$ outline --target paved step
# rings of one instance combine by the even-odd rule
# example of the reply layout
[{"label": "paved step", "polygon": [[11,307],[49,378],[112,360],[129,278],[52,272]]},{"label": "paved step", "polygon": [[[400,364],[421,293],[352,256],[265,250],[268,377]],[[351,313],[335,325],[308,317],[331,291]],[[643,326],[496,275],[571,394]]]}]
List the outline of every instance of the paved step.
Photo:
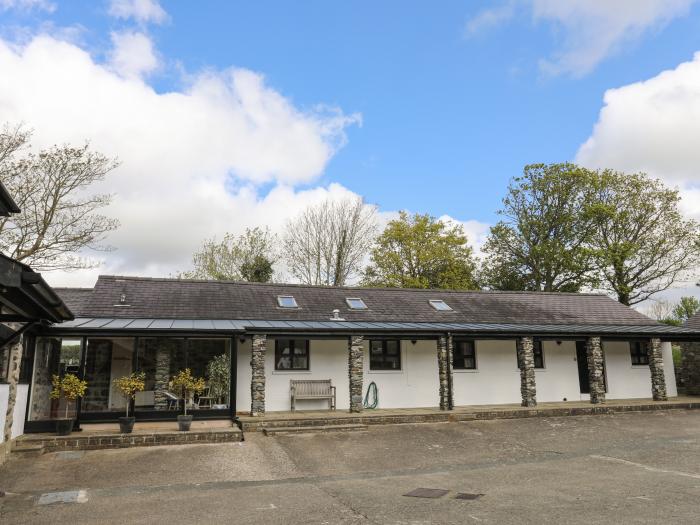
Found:
[{"label": "paved step", "polygon": [[43,445],[23,445],[19,446],[17,445],[12,448],[10,457],[36,457],[41,455],[44,453],[44,449]]},{"label": "paved step", "polygon": [[325,425],[303,426],[278,427],[262,428],[264,435],[269,436],[283,434],[313,433],[340,432],[366,431],[368,426],[361,424],[347,424],[343,425]]}]

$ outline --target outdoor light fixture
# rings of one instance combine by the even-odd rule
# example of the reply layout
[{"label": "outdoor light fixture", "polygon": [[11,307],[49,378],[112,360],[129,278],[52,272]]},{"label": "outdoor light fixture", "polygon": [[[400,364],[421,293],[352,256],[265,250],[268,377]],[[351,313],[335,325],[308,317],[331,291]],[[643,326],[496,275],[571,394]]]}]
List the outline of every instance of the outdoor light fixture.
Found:
[{"label": "outdoor light fixture", "polygon": [[417,342],[417,341],[416,339],[412,339],[411,342],[414,346]]}]

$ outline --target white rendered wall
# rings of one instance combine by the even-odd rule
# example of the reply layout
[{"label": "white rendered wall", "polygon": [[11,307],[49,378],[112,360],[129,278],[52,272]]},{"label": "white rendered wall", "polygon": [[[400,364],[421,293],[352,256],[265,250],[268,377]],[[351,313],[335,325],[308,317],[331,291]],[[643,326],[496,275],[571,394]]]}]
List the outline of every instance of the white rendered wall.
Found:
[{"label": "white rendered wall", "polygon": [[664,371],[667,394],[668,397],[675,397],[678,395],[675,375],[675,368],[673,360],[672,345],[670,342],[662,342],[662,351],[664,366]]},{"label": "white rendered wall", "polygon": [[437,344],[435,340],[417,340],[415,344],[408,340],[401,340],[401,361],[402,369],[398,371],[371,371],[369,366],[368,339],[364,344],[364,364],[363,397],[367,391],[368,385],[373,381],[378,386],[379,403],[378,408],[435,407],[439,405],[439,379],[437,359]]},{"label": "white rendered wall", "polygon": [[252,374],[250,362],[251,360],[251,351],[252,347],[250,338],[246,338],[244,342],[237,341],[237,374],[236,397],[236,409],[237,413],[249,413],[251,408],[251,378]]},{"label": "white rendered wall", "polygon": [[[646,398],[651,398],[651,378],[649,365],[632,365],[628,341],[604,341],[603,342],[608,390],[607,399]],[[667,391],[667,396],[677,397],[671,347],[670,343],[662,343],[662,351]]]},{"label": "white rendered wall", "polygon": [[[13,415],[12,438],[15,438],[23,434],[24,425],[27,403],[28,385],[24,384],[19,384],[17,390],[17,396]],[[5,416],[8,404],[9,389],[9,385],[5,384],[0,384],[0,442],[4,441],[4,432]]]},{"label": "white rendered wall", "polygon": [[[337,409],[349,409],[348,362],[348,340],[311,339],[309,343],[309,371],[275,371],[275,340],[268,337],[265,365],[266,385],[266,411],[286,411],[291,410],[290,392],[290,380],[295,379],[329,379],[336,388],[336,399]],[[296,410],[306,410],[325,409],[329,408],[329,402],[325,400],[297,400],[296,405]]]},{"label": "white rendered wall", "polygon": [[[372,380],[379,386],[379,408],[434,407],[438,405],[439,385],[436,342],[427,340],[414,343],[409,340],[401,340],[402,371],[369,371],[368,339],[364,345],[364,364],[363,397]],[[477,370],[454,370],[454,405],[519,404],[521,400],[519,371],[517,367],[515,340],[476,340]],[[274,371],[274,338],[268,338],[268,349],[266,359],[266,410],[271,411],[290,411],[289,379],[331,379],[337,393],[337,409],[348,410],[347,340],[311,339],[310,344],[310,371]],[[541,402],[576,400],[589,397],[580,393],[575,341],[543,341],[545,369],[536,369],[537,400]],[[609,399],[651,398],[650,372],[648,365],[632,366],[628,343],[623,341],[603,341]],[[238,346],[238,366],[237,411],[244,412],[250,411],[251,342],[249,338]],[[662,348],[668,396],[677,396],[670,343],[662,343]],[[298,410],[325,408],[329,405],[325,401],[298,401]]]},{"label": "white rendered wall", "polygon": [[519,370],[517,364],[515,340],[477,340],[475,346],[476,350],[477,370],[454,370],[453,379],[454,404],[458,406],[467,405],[521,403]]},{"label": "white rendered wall", "polygon": [[538,402],[570,401],[581,399],[578,371],[578,364],[576,360],[576,341],[562,341],[558,345],[556,341],[543,340],[544,368],[535,370],[536,374],[536,393]]}]

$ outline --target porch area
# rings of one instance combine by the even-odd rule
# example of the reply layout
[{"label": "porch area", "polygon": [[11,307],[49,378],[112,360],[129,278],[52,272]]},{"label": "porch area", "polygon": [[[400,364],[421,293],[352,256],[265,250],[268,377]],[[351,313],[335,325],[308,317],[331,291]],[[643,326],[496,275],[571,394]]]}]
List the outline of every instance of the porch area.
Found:
[{"label": "porch area", "polygon": [[604,405],[593,405],[588,401],[546,402],[539,403],[536,407],[524,407],[518,404],[456,406],[450,411],[442,410],[438,407],[381,409],[366,410],[360,413],[337,411],[319,410],[272,412],[257,416],[239,415],[238,419],[244,432],[261,431],[266,428],[306,427],[312,432],[314,427],[340,425],[374,425],[461,422],[476,420],[505,419],[540,417],[560,417],[680,409],[700,409],[700,396],[678,396],[669,400],[661,401],[654,401],[648,398],[630,399],[608,399]]}]

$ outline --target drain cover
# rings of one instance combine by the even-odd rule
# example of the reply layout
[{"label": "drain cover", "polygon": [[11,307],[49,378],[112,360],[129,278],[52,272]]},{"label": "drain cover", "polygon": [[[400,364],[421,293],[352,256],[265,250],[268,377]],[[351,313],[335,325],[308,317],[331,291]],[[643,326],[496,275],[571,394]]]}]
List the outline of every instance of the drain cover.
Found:
[{"label": "drain cover", "polygon": [[485,494],[462,493],[457,493],[459,494],[455,495],[455,499],[466,500],[474,500],[478,499]]},{"label": "drain cover", "polygon": [[439,498],[443,496],[449,492],[448,490],[441,489],[421,488],[417,488],[403,495],[409,497],[432,498]]},{"label": "drain cover", "polygon": [[45,505],[57,503],[84,503],[88,501],[86,490],[76,490],[72,491],[54,492],[42,494],[37,502],[37,505]]}]

